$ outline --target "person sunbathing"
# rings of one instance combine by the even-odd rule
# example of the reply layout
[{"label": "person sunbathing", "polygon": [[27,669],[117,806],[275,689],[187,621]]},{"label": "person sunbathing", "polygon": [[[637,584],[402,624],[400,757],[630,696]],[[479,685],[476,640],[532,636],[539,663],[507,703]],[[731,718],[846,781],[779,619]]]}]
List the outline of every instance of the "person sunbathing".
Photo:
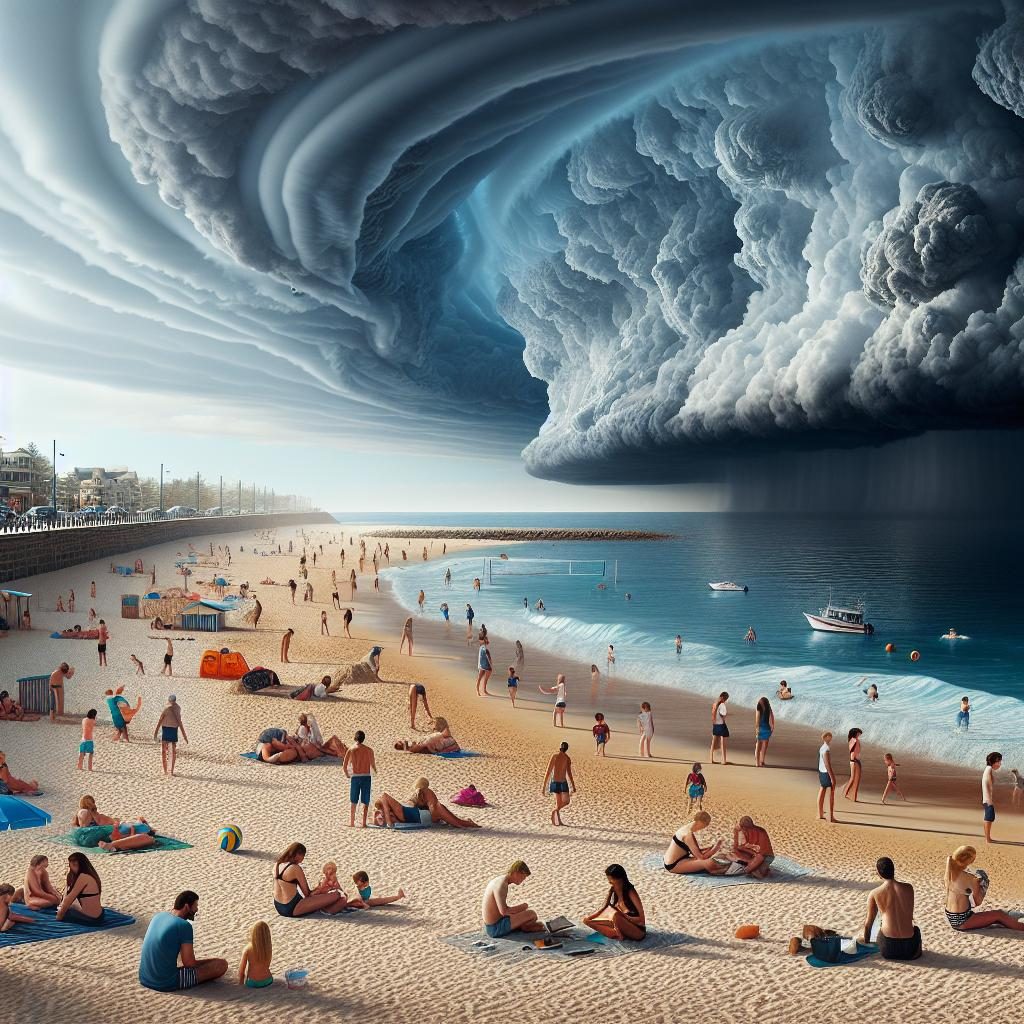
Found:
[{"label": "person sunbathing", "polygon": [[25,781],[14,777],[9,768],[4,752],[0,750],[0,782],[6,786],[6,792],[13,794],[36,794],[39,790],[37,780]]},{"label": "person sunbathing", "polygon": [[71,823],[76,826],[71,833],[76,845],[88,848],[98,847],[113,853],[124,850],[140,849],[156,845],[156,831],[143,817],[130,822],[124,822],[119,818],[113,818],[99,812],[94,798],[87,794],[80,799],[79,808]]},{"label": "person sunbathing", "polygon": [[296,736],[300,746],[311,758],[325,756],[344,758],[347,748],[346,744],[337,736],[333,735],[325,740],[314,715],[304,713],[299,715],[299,723]]},{"label": "person sunbathing", "polygon": [[667,871],[677,874],[687,874],[705,872],[712,874],[724,874],[728,867],[712,858],[722,848],[722,841],[718,840],[711,846],[705,849],[700,846],[697,834],[711,824],[711,816],[705,811],[699,811],[690,822],[680,827],[671,839],[664,856],[664,866]]},{"label": "person sunbathing", "polygon": [[48,871],[49,860],[45,855],[37,854],[31,858],[24,885],[14,893],[13,901],[34,910],[41,910],[59,905],[61,898],[49,878]]},{"label": "person sunbathing", "polygon": [[433,754],[459,752],[461,748],[456,740],[452,737],[447,720],[440,716],[433,718],[432,725],[433,730],[427,737],[418,741],[397,739],[394,744],[394,749],[415,753],[426,753]]},{"label": "person sunbathing", "polygon": [[260,761],[272,764],[288,764],[297,761],[305,762],[326,756],[344,757],[347,747],[338,737],[333,736],[323,744],[303,740],[296,736],[290,736],[285,729],[271,727],[260,732],[255,750]]},{"label": "person sunbathing", "polygon": [[375,802],[375,812],[374,819],[376,824],[391,827],[396,823],[410,823],[431,824],[435,822],[443,822],[455,828],[480,828],[479,824],[470,819],[457,816],[441,803],[425,778],[419,778],[416,783],[408,804],[402,804],[385,791]]},{"label": "person sunbathing", "polygon": [[11,698],[7,689],[0,692],[0,720],[19,721],[36,721],[41,717],[37,714],[27,714],[22,706]]},{"label": "person sunbathing", "polygon": [[645,911],[639,896],[621,865],[611,864],[604,872],[610,887],[603,906],[596,913],[583,917],[583,923],[601,935],[618,940],[642,941],[647,933]]}]

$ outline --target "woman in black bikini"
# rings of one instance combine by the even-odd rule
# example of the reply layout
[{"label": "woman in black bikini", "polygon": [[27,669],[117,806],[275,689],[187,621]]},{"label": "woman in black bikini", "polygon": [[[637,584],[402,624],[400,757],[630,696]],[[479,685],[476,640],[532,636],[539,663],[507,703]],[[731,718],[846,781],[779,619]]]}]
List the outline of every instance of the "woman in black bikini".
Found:
[{"label": "woman in black bikini", "polygon": [[274,906],[280,916],[289,917],[301,916],[320,911],[328,913],[339,913],[347,904],[347,900],[337,893],[326,893],[312,894],[301,865],[307,851],[304,845],[296,842],[289,845],[276,862],[274,872]]},{"label": "woman in black bikini", "polygon": [[981,905],[987,891],[987,886],[980,877],[966,869],[975,861],[977,854],[974,847],[965,845],[958,848],[947,858],[945,878],[947,894],[945,913],[952,930],[964,931],[997,926],[1024,932],[1024,920],[1019,920],[1002,911],[977,911],[972,908]]},{"label": "woman in black bikini", "polygon": [[686,874],[704,872],[711,874],[723,874],[728,866],[711,859],[723,847],[721,839],[707,849],[702,849],[695,835],[711,824],[711,815],[704,811],[699,811],[691,822],[681,827],[673,836],[664,856],[664,866],[667,871],[677,874]]},{"label": "woman in black bikini", "polygon": [[850,779],[844,789],[844,797],[857,802],[862,770],[861,755],[861,739],[862,731],[858,728],[851,728],[848,734],[848,741],[850,765]]},{"label": "woman in black bikini", "polygon": [[56,919],[87,926],[96,926],[102,924],[104,917],[104,909],[100,903],[101,883],[97,872],[85,855],[77,852],[68,856],[68,873],[66,879],[66,893],[56,911]]},{"label": "woman in black bikini", "polygon": [[605,902],[597,913],[583,917],[583,923],[602,935],[617,940],[643,941],[647,933],[644,907],[624,868],[617,864],[612,864],[606,870],[605,874],[610,886]]}]

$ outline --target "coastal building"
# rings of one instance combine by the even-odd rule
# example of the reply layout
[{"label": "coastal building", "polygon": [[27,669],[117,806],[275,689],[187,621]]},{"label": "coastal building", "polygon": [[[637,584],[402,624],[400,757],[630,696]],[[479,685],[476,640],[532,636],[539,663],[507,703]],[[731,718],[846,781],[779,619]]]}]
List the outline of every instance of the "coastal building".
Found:
[{"label": "coastal building", "polygon": [[140,482],[136,471],[130,470],[125,467],[115,467],[109,470],[99,467],[75,467],[74,473],[79,482],[78,493],[78,506],[83,507],[99,505],[107,507],[120,506],[130,511],[137,511],[141,506],[142,494]]},{"label": "coastal building", "polygon": [[38,459],[28,449],[20,448],[0,453],[0,500],[16,511],[23,511],[39,503],[49,503],[49,474],[44,477],[38,465]]}]

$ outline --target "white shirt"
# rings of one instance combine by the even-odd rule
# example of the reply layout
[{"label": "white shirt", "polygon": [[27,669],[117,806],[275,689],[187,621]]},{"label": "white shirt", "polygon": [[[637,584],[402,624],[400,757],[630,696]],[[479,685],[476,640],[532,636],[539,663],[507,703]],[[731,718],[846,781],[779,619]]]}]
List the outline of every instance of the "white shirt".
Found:
[{"label": "white shirt", "polygon": [[645,735],[649,735],[653,734],[652,716],[652,712],[646,711],[641,711],[638,716],[638,722],[642,731]]},{"label": "white shirt", "polygon": [[724,724],[727,713],[727,703],[723,701],[718,706],[716,710],[715,720],[715,724]]},{"label": "white shirt", "polygon": [[297,735],[300,740],[304,742],[313,742],[321,745],[323,741],[321,732],[315,719],[312,715],[307,715],[307,726],[300,725],[297,731]]},{"label": "white shirt", "polygon": [[826,774],[829,772],[828,766],[825,759],[826,755],[830,754],[830,748],[828,743],[823,743],[819,750],[819,772]]},{"label": "white shirt", "polygon": [[556,690],[556,703],[566,703],[566,683],[558,683]]},{"label": "white shirt", "polygon": [[986,766],[983,773],[982,780],[982,797],[983,803],[994,804],[993,794],[994,784],[994,772],[992,766]]}]

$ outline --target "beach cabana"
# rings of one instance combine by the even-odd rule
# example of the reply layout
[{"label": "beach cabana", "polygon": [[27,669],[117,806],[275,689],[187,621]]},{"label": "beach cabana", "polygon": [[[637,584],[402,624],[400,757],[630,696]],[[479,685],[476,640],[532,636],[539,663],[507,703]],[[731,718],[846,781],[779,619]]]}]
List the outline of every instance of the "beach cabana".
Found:
[{"label": "beach cabana", "polygon": [[224,618],[225,612],[233,610],[233,606],[223,602],[206,599],[200,599],[185,606],[178,615],[176,625],[181,629],[197,631],[216,632],[224,629]]},{"label": "beach cabana", "polygon": [[128,619],[138,619],[140,614],[140,597],[136,594],[123,594],[121,597],[121,617]]},{"label": "beach cabana", "polygon": [[46,825],[52,821],[51,815],[27,801],[12,795],[0,795],[0,831],[18,830]]},{"label": "beach cabana", "polygon": [[24,599],[24,612],[30,614],[30,599],[33,594],[7,589],[0,591],[0,598],[4,605],[4,616],[10,626],[11,618],[9,612],[12,598],[15,604],[15,621],[19,630],[23,625],[22,621],[23,615],[22,603]]}]

